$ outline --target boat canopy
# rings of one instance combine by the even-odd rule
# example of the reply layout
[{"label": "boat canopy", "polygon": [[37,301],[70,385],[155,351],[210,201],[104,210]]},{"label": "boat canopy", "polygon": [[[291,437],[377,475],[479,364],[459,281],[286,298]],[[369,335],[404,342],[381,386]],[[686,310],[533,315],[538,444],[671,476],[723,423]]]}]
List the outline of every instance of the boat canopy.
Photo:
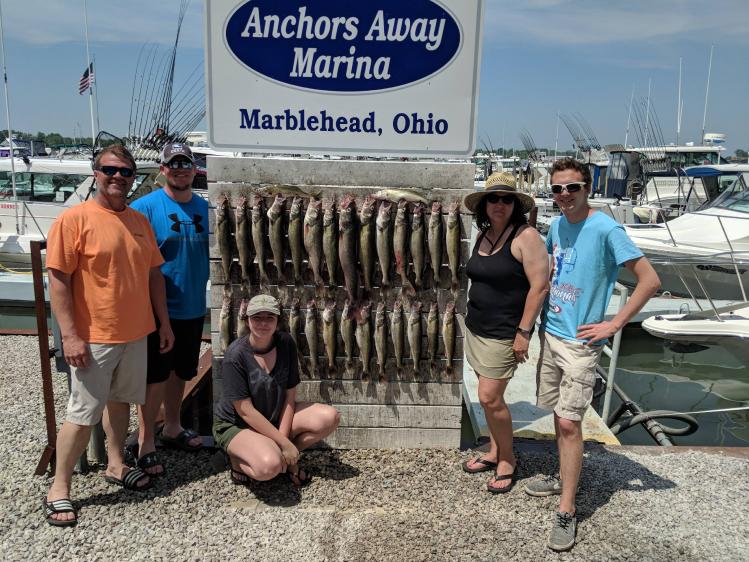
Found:
[{"label": "boat canopy", "polygon": [[692,177],[711,177],[729,174],[736,174],[744,172],[749,172],[749,164],[730,164],[726,165],[704,166],[689,167],[684,170],[687,176]]}]

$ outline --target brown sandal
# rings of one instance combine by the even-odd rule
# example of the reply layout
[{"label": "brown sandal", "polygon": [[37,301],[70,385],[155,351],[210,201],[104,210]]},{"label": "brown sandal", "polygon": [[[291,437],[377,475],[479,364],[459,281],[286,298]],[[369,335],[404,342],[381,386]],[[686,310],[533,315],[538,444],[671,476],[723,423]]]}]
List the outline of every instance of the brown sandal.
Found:
[{"label": "brown sandal", "polygon": [[[462,468],[465,472],[473,474],[492,470],[496,470],[497,466],[498,466],[497,462],[494,462],[486,460],[482,457],[470,459],[462,463]],[[478,464],[483,465],[478,468],[469,466],[472,464]]]}]

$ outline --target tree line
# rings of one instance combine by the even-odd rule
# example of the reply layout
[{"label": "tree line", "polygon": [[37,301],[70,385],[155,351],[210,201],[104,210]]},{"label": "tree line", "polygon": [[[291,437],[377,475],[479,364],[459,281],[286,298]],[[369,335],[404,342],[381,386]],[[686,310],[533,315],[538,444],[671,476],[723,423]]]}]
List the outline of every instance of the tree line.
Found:
[{"label": "tree line", "polygon": [[[91,137],[72,137],[64,136],[56,132],[45,133],[40,131],[35,134],[13,130],[12,134],[14,138],[27,141],[38,141],[46,143],[47,146],[54,147],[60,145],[86,145],[91,146],[93,143]],[[1,135],[4,142],[7,138],[7,132]]]}]

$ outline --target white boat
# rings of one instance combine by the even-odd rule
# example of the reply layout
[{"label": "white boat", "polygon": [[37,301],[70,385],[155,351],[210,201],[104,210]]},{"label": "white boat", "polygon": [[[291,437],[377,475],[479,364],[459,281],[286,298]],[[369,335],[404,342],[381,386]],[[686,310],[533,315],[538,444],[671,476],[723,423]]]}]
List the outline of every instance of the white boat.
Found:
[{"label": "white boat", "polygon": [[[51,225],[65,209],[88,199],[94,192],[94,178],[90,160],[71,160],[52,158],[14,158],[16,194],[14,199],[11,177],[11,158],[0,158],[0,267],[6,269],[28,269],[30,262],[30,241],[35,240],[44,240]],[[159,170],[158,164],[151,162],[138,162],[138,171],[129,198],[139,197],[153,190]]]},{"label": "white boat", "polygon": [[726,339],[740,339],[749,340],[749,302],[742,302],[728,307],[681,314],[658,315],[647,318],[642,323],[642,328],[652,335],[669,341],[714,344],[719,344]]}]

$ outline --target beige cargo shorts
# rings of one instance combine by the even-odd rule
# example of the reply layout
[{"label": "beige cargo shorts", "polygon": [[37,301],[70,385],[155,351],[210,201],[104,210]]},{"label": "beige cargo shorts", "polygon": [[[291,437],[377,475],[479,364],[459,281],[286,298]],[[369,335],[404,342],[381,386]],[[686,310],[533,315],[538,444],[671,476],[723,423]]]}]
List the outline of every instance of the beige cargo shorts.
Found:
[{"label": "beige cargo shorts", "polygon": [[537,407],[552,410],[561,418],[580,422],[592,401],[597,367],[603,346],[590,347],[577,340],[569,340],[541,331],[539,335],[540,339],[540,355],[537,368]]}]

